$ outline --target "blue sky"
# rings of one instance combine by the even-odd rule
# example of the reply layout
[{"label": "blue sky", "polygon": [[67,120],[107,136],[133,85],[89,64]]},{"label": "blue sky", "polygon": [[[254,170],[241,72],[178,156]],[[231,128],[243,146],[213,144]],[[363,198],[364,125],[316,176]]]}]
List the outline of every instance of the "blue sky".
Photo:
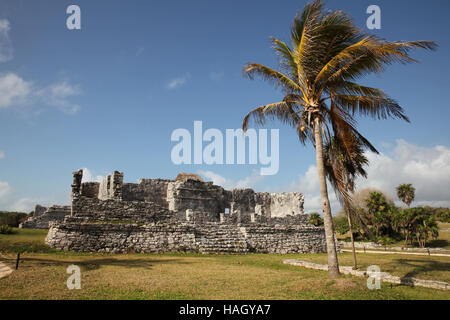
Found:
[{"label": "blue sky", "polygon": [[[227,187],[248,186],[260,191],[300,191],[306,194],[305,206],[309,211],[318,208],[318,188],[314,171],[315,158],[313,148],[300,145],[293,131],[275,122],[269,127],[280,128],[280,170],[276,176],[259,177],[256,173],[260,165],[174,165],[169,157],[174,143],[170,141],[171,132],[179,127],[193,131],[193,120],[202,120],[204,128],[239,128],[243,117],[251,108],[280,100],[282,93],[260,79],[252,81],[241,76],[244,64],[251,61],[277,67],[277,60],[271,48],[269,37],[273,36],[287,41],[294,16],[307,1],[214,1],[62,1],[0,0],[0,152],[0,209],[28,210],[36,203],[68,203],[72,171],[86,167],[93,179],[115,170],[124,171],[126,181],[133,182],[142,177],[174,178],[179,171],[196,172]],[[383,153],[379,156],[372,155],[368,181],[361,181],[360,186],[381,188],[392,195],[394,186],[400,183],[415,183],[417,190],[417,203],[449,206],[450,158],[448,121],[450,114],[447,97],[450,69],[448,58],[450,42],[448,38],[450,4],[449,0],[411,1],[392,1],[328,0],[326,8],[347,10],[359,27],[389,40],[434,40],[440,45],[436,52],[416,51],[412,55],[422,63],[405,66],[395,65],[381,75],[368,77],[362,82],[383,89],[403,106],[412,122],[359,120],[359,129]],[[381,6],[381,30],[367,30],[365,24],[367,18],[366,9],[371,3]],[[82,30],[68,30],[66,9],[72,3],[81,7]]]}]

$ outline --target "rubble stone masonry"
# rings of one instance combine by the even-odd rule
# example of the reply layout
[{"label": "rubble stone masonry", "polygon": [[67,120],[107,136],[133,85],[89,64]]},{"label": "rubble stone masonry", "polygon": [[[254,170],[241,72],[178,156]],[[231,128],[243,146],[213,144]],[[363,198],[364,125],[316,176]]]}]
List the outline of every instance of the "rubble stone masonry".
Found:
[{"label": "rubble stone masonry", "polygon": [[204,182],[198,179],[141,179],[136,183],[123,183],[123,174],[117,171],[107,177],[100,183],[93,182],[81,183],[82,169],[74,173],[74,181],[72,185],[70,214],[61,221],[52,222],[45,242],[52,247],[64,250],[122,253],[131,252],[173,252],[230,253],[295,253],[326,252],[326,243],[323,227],[316,227],[308,223],[309,216],[303,213],[304,196],[300,193],[285,193],[281,194],[259,193],[249,189],[234,189],[229,191],[210,182]]}]

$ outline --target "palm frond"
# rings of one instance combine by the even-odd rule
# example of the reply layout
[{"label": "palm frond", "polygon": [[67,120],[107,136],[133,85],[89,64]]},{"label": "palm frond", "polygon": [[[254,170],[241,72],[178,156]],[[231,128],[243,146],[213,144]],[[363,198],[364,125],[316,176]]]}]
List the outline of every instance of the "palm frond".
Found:
[{"label": "palm frond", "polygon": [[354,80],[371,73],[378,73],[384,71],[386,66],[396,62],[404,64],[418,61],[409,56],[409,52],[415,48],[419,48],[433,50],[437,49],[437,44],[431,41],[388,42],[374,36],[368,36],[358,42],[343,49],[340,53],[336,55],[324,66],[315,79],[316,86],[320,85],[319,94],[331,82],[339,81]]},{"label": "palm frond", "polygon": [[277,119],[286,124],[290,125],[294,127],[298,124],[299,118],[294,108],[296,101],[286,99],[283,101],[274,103],[258,107],[252,110],[245,116],[243,121],[242,128],[245,132],[248,128],[249,123],[253,120],[257,125],[262,126],[269,120]]},{"label": "palm frond", "polygon": [[297,79],[300,85],[308,91],[310,84],[308,78],[313,71],[316,64],[315,61],[317,58],[314,53],[317,35],[317,33],[320,27],[322,19],[322,12],[323,4],[321,0],[317,0],[306,5],[303,10],[302,14],[295,17],[293,25],[291,29],[291,35],[293,50],[297,59],[296,63],[297,65]]},{"label": "palm frond", "polygon": [[377,119],[386,119],[390,117],[398,118],[407,121],[405,122],[410,122],[403,109],[396,101],[386,96],[364,95],[355,95],[335,94],[333,97],[334,102],[338,105],[347,110],[353,115],[357,113],[363,115],[367,115]]},{"label": "palm frond", "polygon": [[280,59],[280,68],[286,71],[291,79],[295,79],[298,77],[297,74],[298,67],[297,64],[297,59],[296,55],[286,43],[271,36],[271,40],[273,44],[272,48],[277,52]]},{"label": "palm frond", "polygon": [[282,86],[286,92],[301,92],[299,85],[287,76],[280,72],[268,67],[261,64],[253,63],[249,63],[245,65],[243,71],[244,75],[248,76],[252,80],[256,74],[261,77],[265,80],[271,81],[273,83],[277,86]]}]

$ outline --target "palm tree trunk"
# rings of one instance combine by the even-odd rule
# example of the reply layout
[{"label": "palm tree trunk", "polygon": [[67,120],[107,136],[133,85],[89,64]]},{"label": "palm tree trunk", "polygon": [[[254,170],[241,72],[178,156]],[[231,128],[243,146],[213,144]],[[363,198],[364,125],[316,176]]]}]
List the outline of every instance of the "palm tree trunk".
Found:
[{"label": "palm tree trunk", "polygon": [[322,207],[326,240],[327,246],[329,276],[332,278],[339,276],[339,268],[336,248],[335,235],[327,189],[324,166],[323,153],[323,145],[321,131],[321,125],[318,117],[314,121],[314,129],[316,148],[316,159],[319,181],[322,203]]},{"label": "palm tree trunk", "polygon": [[352,223],[350,213],[347,209],[347,215],[349,227],[349,231],[350,233],[352,246],[353,258],[353,264],[354,262],[353,270],[357,270],[357,264],[355,247],[354,240],[352,225]]},{"label": "palm tree trunk", "polygon": [[406,232],[405,239],[404,247],[407,248],[407,244],[408,240],[409,232]]}]

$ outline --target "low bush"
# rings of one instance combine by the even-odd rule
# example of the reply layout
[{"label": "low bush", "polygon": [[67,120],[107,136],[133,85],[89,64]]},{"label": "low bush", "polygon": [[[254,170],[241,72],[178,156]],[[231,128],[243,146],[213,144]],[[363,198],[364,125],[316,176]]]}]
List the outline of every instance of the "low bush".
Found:
[{"label": "low bush", "polygon": [[9,225],[5,224],[4,225],[0,225],[0,234],[13,234],[14,232],[13,230]]}]

